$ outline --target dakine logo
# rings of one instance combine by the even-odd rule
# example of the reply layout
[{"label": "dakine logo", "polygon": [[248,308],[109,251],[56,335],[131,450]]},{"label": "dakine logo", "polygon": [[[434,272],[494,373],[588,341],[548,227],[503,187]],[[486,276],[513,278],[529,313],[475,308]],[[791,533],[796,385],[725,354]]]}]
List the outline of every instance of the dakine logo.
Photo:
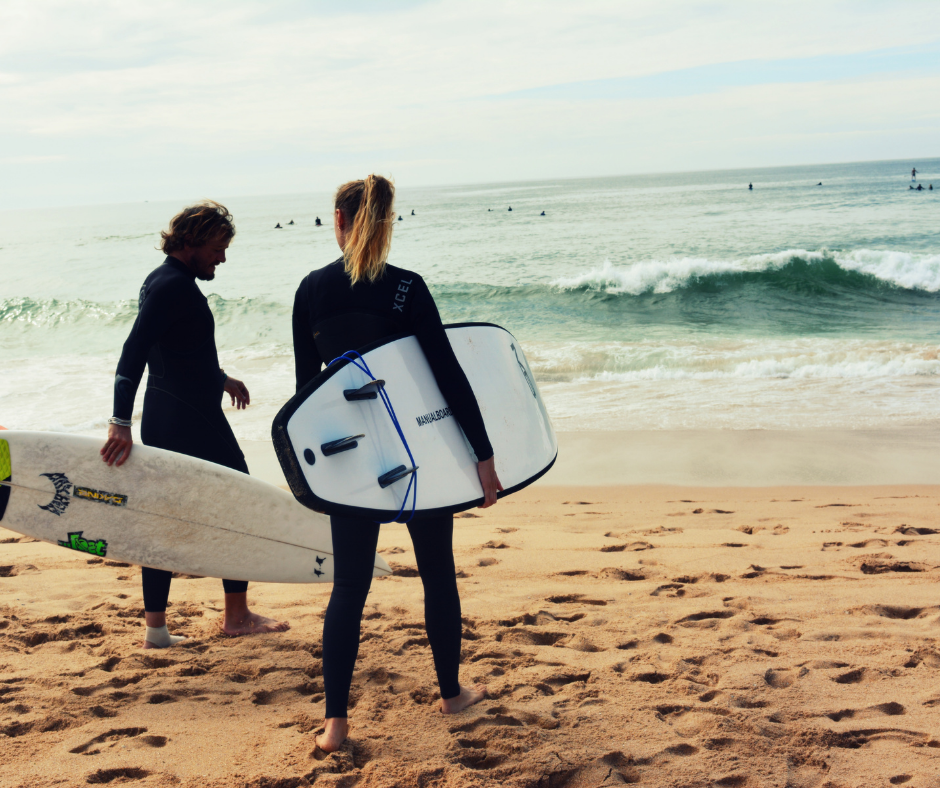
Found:
[{"label": "dakine logo", "polygon": [[421,416],[416,417],[416,419],[418,426],[423,426],[451,416],[453,415],[450,406]]},{"label": "dakine logo", "polygon": [[88,540],[82,537],[83,531],[77,532],[69,532],[67,541],[58,541],[58,545],[67,548],[97,556],[105,557],[107,553],[107,540]]},{"label": "dakine logo", "polygon": [[64,513],[70,502],[70,487],[72,486],[66,475],[62,473],[45,473],[39,475],[51,479],[55,489],[55,495],[53,499],[49,504],[44,506],[39,505],[39,508],[60,516]]},{"label": "dakine logo", "polygon": [[82,498],[101,502],[113,506],[117,506],[121,507],[126,506],[128,498],[125,495],[76,486],[74,486],[72,493],[76,498]]}]

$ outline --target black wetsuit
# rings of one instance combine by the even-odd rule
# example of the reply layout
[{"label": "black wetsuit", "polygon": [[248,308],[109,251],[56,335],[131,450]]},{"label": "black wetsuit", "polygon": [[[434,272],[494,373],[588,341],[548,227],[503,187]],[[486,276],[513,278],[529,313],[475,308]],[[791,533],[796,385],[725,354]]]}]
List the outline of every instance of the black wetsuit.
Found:
[{"label": "black wetsuit", "polygon": [[[345,352],[397,333],[415,333],[444,396],[465,433],[479,461],[494,455],[475,396],[446,336],[436,305],[421,276],[389,264],[377,282],[360,281],[352,287],[341,259],[306,276],[295,296],[293,319],[296,378],[298,391],[320,372],[321,366]],[[330,518],[334,551],[334,585],[324,622],[323,645],[323,669],[326,697],[326,717],[346,717],[350,685],[358,650],[362,612],[372,580],[373,560],[379,533],[379,524],[370,520],[335,516]],[[461,692],[458,680],[461,638],[461,612],[452,547],[453,517],[449,515],[411,521],[409,528],[425,593],[425,621],[442,698],[456,697]]]},{"label": "black wetsuit", "polygon": [[[245,460],[221,407],[225,374],[220,370],[214,336],[215,322],[206,298],[196,284],[195,275],[179,260],[168,256],[164,263],[148,275],[139,293],[139,313],[124,347],[117,369],[114,393],[114,416],[131,419],[135,398],[145,367],[149,367],[140,436],[144,444],[195,457],[248,473]],[[145,609],[149,612],[165,612],[172,574],[167,571],[144,567],[142,571]],[[224,580],[225,593],[243,593],[247,588],[247,582]]]}]

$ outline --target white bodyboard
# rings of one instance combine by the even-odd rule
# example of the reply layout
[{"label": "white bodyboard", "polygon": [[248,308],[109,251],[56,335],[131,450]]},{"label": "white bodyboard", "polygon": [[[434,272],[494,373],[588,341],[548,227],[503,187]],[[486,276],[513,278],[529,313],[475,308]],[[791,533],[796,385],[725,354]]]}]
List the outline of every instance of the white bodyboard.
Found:
[{"label": "white bodyboard", "polygon": [[[293,493],[304,505],[317,510],[384,521],[394,518],[401,508],[410,475],[382,488],[378,478],[401,466],[411,467],[410,459],[380,399],[349,401],[344,393],[369,383],[370,378],[353,364],[340,361],[322,372],[283,408],[274,421],[273,436],[278,456]],[[478,505],[484,499],[473,452],[445,400],[415,336],[393,337],[359,351],[377,379],[382,379],[418,467],[416,516],[425,516],[460,511]],[[497,472],[507,495],[524,487],[548,471],[557,456],[557,441],[547,410],[518,341],[506,329],[489,324],[465,324],[445,327],[454,352],[475,393],[495,455]],[[354,447],[329,456],[323,445],[359,434]],[[411,513],[410,495],[403,517]]]}]

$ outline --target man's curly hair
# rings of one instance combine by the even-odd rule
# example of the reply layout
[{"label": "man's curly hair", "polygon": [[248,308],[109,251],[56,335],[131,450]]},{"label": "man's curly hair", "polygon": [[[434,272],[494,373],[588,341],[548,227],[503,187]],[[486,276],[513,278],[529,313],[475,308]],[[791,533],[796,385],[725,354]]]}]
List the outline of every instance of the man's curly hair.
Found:
[{"label": "man's curly hair", "polygon": [[214,201],[207,200],[184,209],[171,220],[168,230],[161,231],[161,241],[159,247],[163,252],[169,255],[186,247],[197,248],[217,239],[230,240],[236,232],[232,216],[226,207]]}]

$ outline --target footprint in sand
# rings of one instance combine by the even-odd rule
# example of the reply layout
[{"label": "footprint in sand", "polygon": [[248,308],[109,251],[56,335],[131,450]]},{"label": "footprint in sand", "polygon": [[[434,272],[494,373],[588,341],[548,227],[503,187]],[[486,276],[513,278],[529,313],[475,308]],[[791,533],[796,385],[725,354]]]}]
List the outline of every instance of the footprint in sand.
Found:
[{"label": "footprint in sand", "polygon": [[902,743],[912,747],[923,747],[940,748],[940,742],[932,739],[930,735],[922,732],[891,728],[866,728],[835,733],[827,736],[829,746],[853,750],[859,749],[872,743],[882,741],[887,742]]},{"label": "footprint in sand", "polygon": [[923,536],[926,535],[931,535],[940,534],[940,530],[929,528],[915,527],[904,525],[896,527],[893,533],[899,533],[910,536],[919,535]]},{"label": "footprint in sand", "polygon": [[505,633],[498,633],[494,636],[496,641],[505,644],[511,644],[529,646],[553,646],[569,636],[567,633],[535,630],[520,628],[514,628]]},{"label": "footprint in sand", "polygon": [[766,671],[764,675],[764,680],[767,685],[776,689],[783,689],[792,686],[798,677],[795,671],[788,668],[777,669],[771,668]]},{"label": "footprint in sand", "polygon": [[103,719],[106,718],[112,718],[118,716],[118,712],[100,705],[96,705],[89,708],[88,711],[94,717]]},{"label": "footprint in sand", "polygon": [[123,782],[127,780],[143,780],[152,773],[142,768],[132,767],[119,767],[121,768],[101,769],[97,770],[86,777],[85,782],[89,784],[106,784],[118,781]]},{"label": "footprint in sand", "polygon": [[605,606],[608,604],[605,600],[589,599],[580,594],[568,594],[548,597],[546,601],[555,604],[575,603],[598,606]]},{"label": "footprint in sand", "polygon": [[890,554],[873,554],[854,559],[849,562],[855,564],[862,573],[868,575],[884,574],[892,572],[901,573],[916,573],[929,571],[932,567],[924,563],[892,560]]},{"label": "footprint in sand", "polygon": [[820,715],[827,717],[835,722],[839,722],[845,719],[862,719],[886,716],[898,716],[906,714],[905,708],[902,704],[895,702],[888,702],[860,709],[847,709],[835,712],[831,712]]},{"label": "footprint in sand", "polygon": [[894,620],[910,620],[935,615],[940,611],[940,606],[920,607],[912,607],[885,605],[865,605],[860,607],[850,609],[849,613],[856,614],[873,615]]},{"label": "footprint in sand", "polygon": [[605,553],[612,552],[621,552],[625,551],[638,552],[653,549],[654,545],[644,541],[640,541],[630,543],[614,545],[601,546],[600,551]]},{"label": "footprint in sand", "polygon": [[[551,730],[556,728],[560,725],[557,719],[533,713],[510,709],[504,706],[497,706],[486,710],[485,714],[472,721],[449,728],[451,734],[466,733],[483,733],[494,728],[520,728],[528,726],[534,726]],[[509,735],[509,731],[498,731],[501,738]]]},{"label": "footprint in sand", "polygon": [[[123,739],[136,737],[147,732],[147,728],[143,727],[129,727],[109,730],[69,750],[70,753],[77,754],[94,754],[88,751],[95,745],[110,742],[116,742]],[[94,751],[100,753],[100,749]]]},{"label": "footprint in sand", "polygon": [[634,675],[631,679],[632,681],[637,682],[653,684],[658,684],[669,680],[672,676],[655,671],[651,671]]},{"label": "footprint in sand", "polygon": [[[582,765],[563,763],[558,771],[550,771],[539,776],[539,782],[532,785],[559,786],[602,786],[641,783],[642,773],[634,758],[616,750]],[[572,765],[578,766],[572,772]]]},{"label": "footprint in sand", "polygon": [[940,653],[933,650],[923,648],[917,650],[908,658],[904,664],[904,668],[914,668],[922,665],[928,668],[940,668]]},{"label": "footprint in sand", "polygon": [[[607,567],[599,571],[595,576],[601,579],[613,579],[623,581],[632,582],[645,580],[648,578],[642,572],[626,570],[614,567]],[[587,574],[586,572],[580,574]]]},{"label": "footprint in sand", "polygon": [[670,583],[659,586],[649,594],[653,596],[680,597],[685,595],[685,590],[682,584],[678,583]]},{"label": "footprint in sand", "polygon": [[888,546],[889,542],[886,540],[878,538],[872,538],[874,539],[869,539],[859,542],[849,544],[848,546],[854,548],[859,548],[878,547],[883,548]]},{"label": "footprint in sand", "polygon": [[718,626],[718,620],[727,619],[736,615],[736,611],[730,610],[720,610],[718,611],[708,611],[692,614],[684,617],[676,621],[676,624],[686,627],[713,628]]},{"label": "footprint in sand", "polygon": [[839,684],[853,684],[866,683],[879,680],[882,676],[879,672],[866,668],[859,668],[831,678],[832,681]]}]

